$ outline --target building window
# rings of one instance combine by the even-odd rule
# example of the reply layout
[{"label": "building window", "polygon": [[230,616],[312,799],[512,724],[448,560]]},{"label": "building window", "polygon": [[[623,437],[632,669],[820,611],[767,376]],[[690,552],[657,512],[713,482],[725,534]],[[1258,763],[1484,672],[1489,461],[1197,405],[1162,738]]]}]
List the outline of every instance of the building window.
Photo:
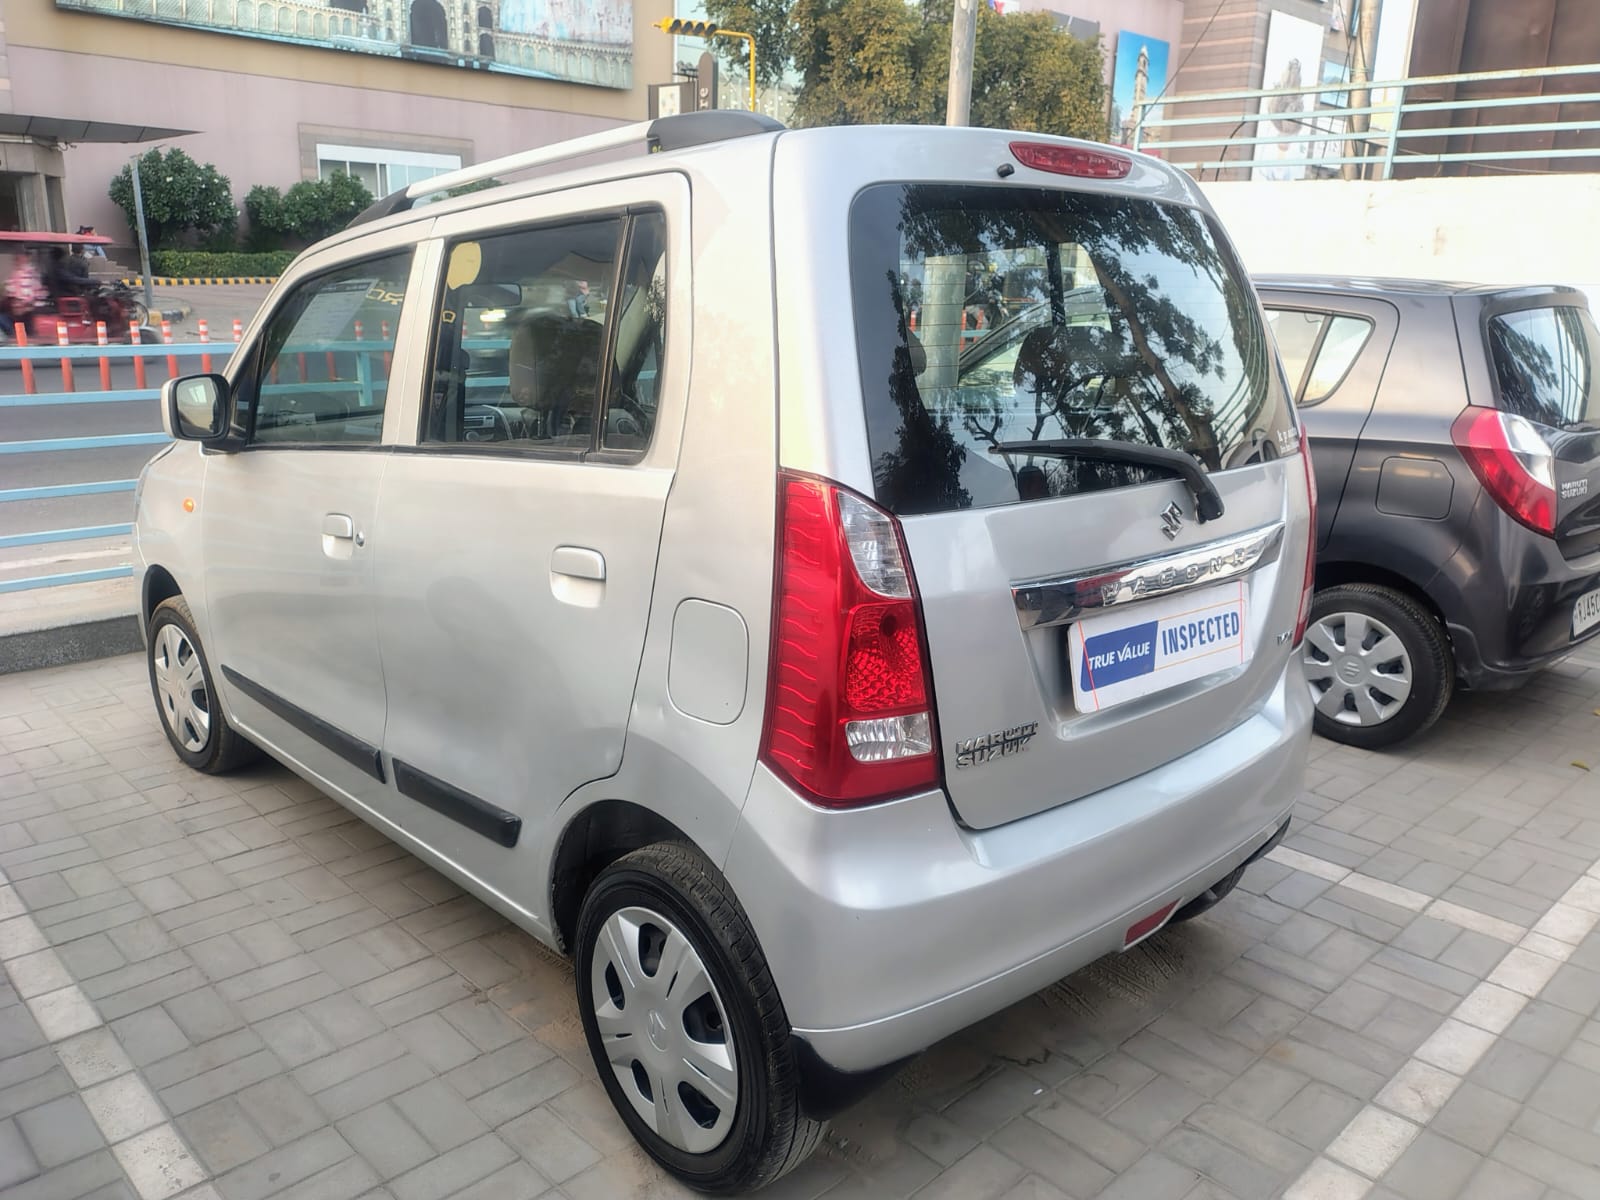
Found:
[{"label": "building window", "polygon": [[362,182],[374,196],[381,197],[420,181],[458,169],[463,165],[459,155],[441,154],[340,145],[318,144],[317,151],[319,178],[326,179],[337,173],[345,173]]}]

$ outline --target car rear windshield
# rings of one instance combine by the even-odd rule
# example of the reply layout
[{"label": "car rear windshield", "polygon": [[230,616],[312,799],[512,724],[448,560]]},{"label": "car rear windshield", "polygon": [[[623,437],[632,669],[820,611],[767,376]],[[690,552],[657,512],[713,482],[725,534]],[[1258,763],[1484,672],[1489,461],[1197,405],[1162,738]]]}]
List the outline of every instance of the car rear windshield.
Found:
[{"label": "car rear windshield", "polygon": [[1292,452],[1298,435],[1251,286],[1205,215],[1187,207],[1124,197],[1008,187],[893,184],[866,188],[852,203],[850,230],[854,322],[877,499],[902,515],[992,506],[1118,487],[1174,477],[1166,469],[1075,454],[1021,452],[1014,443],[1091,438],[1187,452],[1210,471],[1228,470]]},{"label": "car rear windshield", "polygon": [[1564,429],[1600,425],[1600,388],[1596,387],[1595,366],[1600,354],[1600,335],[1588,310],[1577,306],[1555,306],[1512,311],[1489,319],[1488,334],[1500,408],[1547,426]]}]

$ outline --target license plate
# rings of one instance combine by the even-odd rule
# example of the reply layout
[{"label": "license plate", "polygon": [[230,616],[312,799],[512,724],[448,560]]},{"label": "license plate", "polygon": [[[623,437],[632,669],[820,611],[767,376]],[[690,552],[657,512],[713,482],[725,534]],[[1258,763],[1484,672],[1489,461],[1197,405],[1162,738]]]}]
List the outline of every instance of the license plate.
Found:
[{"label": "license plate", "polygon": [[1075,708],[1082,713],[1095,712],[1250,661],[1252,651],[1246,590],[1242,581],[1165,597],[1140,604],[1124,612],[1111,612],[1081,620],[1068,629],[1068,649]]},{"label": "license plate", "polygon": [[1572,636],[1576,638],[1600,623],[1600,590],[1595,590],[1580,596],[1575,603],[1572,620]]}]

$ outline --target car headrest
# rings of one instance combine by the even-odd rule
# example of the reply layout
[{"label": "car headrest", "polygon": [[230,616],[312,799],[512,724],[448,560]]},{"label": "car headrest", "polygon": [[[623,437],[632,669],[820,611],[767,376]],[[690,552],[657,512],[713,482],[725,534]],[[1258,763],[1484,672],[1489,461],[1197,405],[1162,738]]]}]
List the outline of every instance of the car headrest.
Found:
[{"label": "car headrest", "polygon": [[513,403],[534,410],[570,409],[591,406],[597,381],[603,329],[599,322],[541,314],[524,319],[513,331],[508,356],[509,390]]},{"label": "car headrest", "polygon": [[1014,371],[1014,384],[1030,391],[1067,391],[1096,376],[1118,374],[1118,365],[1124,357],[1121,339],[1114,332],[1092,325],[1050,325],[1032,331],[1025,336],[1019,350]]},{"label": "car headrest", "polygon": [[926,370],[927,362],[927,355],[926,350],[915,332],[907,331],[906,336],[910,366],[913,374],[920,375]]}]

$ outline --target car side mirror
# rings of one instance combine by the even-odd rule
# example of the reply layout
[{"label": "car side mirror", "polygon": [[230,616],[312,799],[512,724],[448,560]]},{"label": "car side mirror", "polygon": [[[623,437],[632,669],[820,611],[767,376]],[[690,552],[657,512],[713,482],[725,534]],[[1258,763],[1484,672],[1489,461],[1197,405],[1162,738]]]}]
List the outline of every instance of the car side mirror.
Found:
[{"label": "car side mirror", "polygon": [[167,434],[174,439],[213,443],[225,437],[228,431],[230,389],[226,378],[216,374],[201,374],[168,380],[162,387],[163,425]]}]

